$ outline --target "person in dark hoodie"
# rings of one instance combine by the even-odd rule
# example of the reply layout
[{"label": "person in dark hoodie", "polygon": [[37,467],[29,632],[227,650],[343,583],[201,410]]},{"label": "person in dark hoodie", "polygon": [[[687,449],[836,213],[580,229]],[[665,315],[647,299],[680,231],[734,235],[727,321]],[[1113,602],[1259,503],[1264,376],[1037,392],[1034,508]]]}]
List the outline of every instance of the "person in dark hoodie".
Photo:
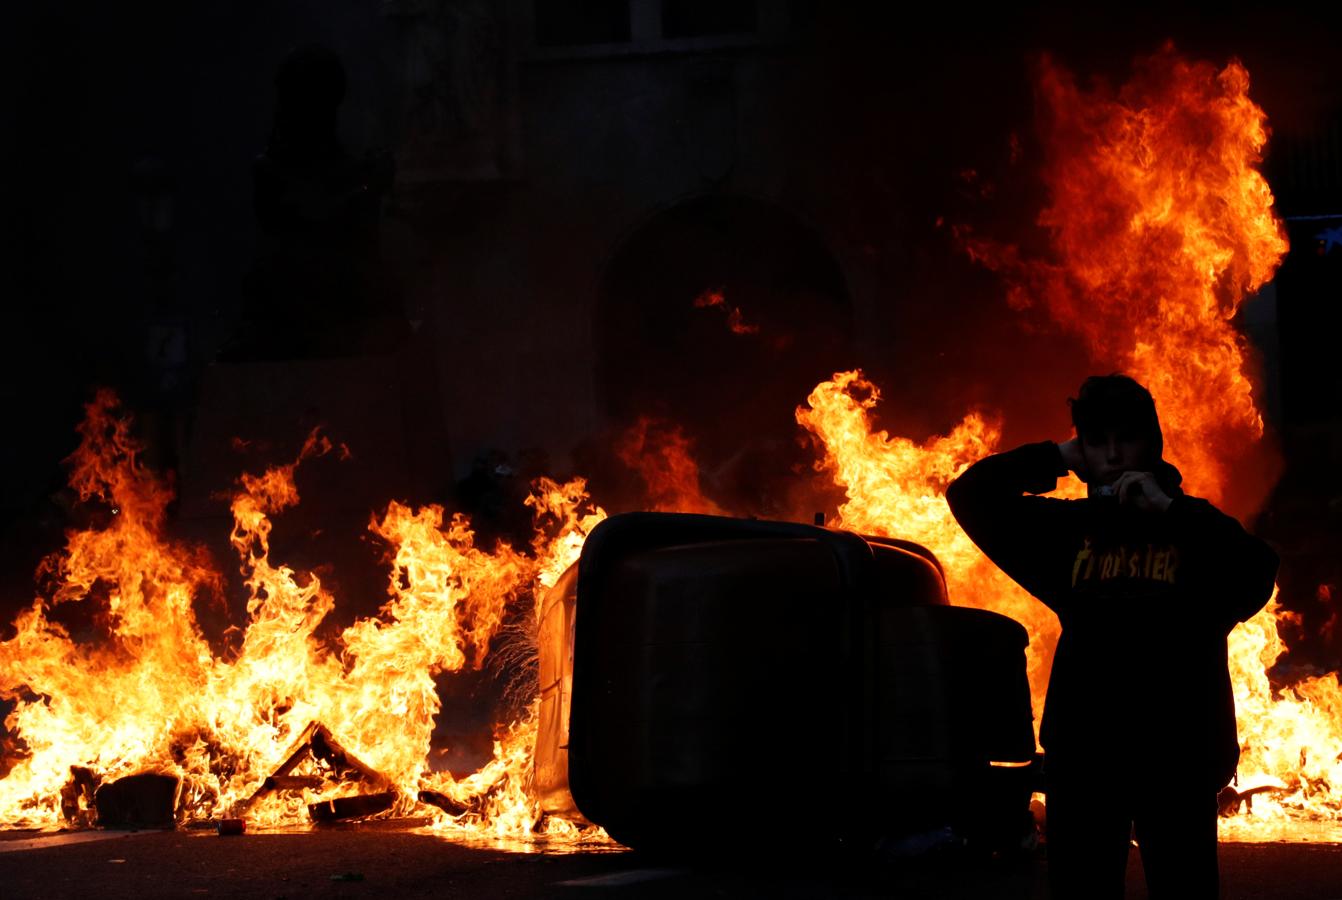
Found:
[{"label": "person in dark hoodie", "polygon": [[[1207,898],[1218,896],[1217,795],[1236,773],[1239,751],[1225,640],[1233,627],[1258,612],[1271,596],[1279,560],[1269,547],[1207,501],[1183,493],[1179,471],[1163,460],[1163,437],[1151,393],[1131,378],[1118,374],[1088,378],[1070,404],[1076,435],[1072,440],[1030,444],[980,460],[953,482],[945,494],[954,516],[978,547],[1002,570],[1057,614],[1062,626],[1050,677],[1040,737],[1045,753],[1050,884],[1054,898],[1122,898],[1130,835],[1135,831],[1151,897]],[[1040,497],[1071,470],[1089,487],[1086,500]]]}]

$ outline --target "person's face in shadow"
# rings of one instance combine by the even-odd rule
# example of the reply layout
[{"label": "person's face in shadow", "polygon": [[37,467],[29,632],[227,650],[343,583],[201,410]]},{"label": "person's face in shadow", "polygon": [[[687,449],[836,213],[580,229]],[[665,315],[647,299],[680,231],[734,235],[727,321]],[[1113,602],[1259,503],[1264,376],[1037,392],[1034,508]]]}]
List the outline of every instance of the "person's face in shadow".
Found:
[{"label": "person's face in shadow", "polygon": [[1151,471],[1155,461],[1154,445],[1149,438],[1130,428],[1122,427],[1109,427],[1089,432],[1081,437],[1080,443],[1087,470],[1087,483],[1096,486],[1112,485],[1125,471]]}]

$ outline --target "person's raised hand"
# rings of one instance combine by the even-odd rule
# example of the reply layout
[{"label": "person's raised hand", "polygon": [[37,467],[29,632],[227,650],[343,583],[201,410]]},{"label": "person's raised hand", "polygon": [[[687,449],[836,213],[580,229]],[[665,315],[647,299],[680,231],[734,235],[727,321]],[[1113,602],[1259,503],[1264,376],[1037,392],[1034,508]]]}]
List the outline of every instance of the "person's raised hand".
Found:
[{"label": "person's raised hand", "polygon": [[1083,482],[1087,481],[1085,461],[1079,439],[1074,437],[1058,445],[1064,464]]},{"label": "person's raised hand", "polygon": [[1142,511],[1152,511],[1163,512],[1167,510],[1172,500],[1159,485],[1153,474],[1149,472],[1130,471],[1122,473],[1113,485],[1114,493],[1121,505],[1130,506]]}]

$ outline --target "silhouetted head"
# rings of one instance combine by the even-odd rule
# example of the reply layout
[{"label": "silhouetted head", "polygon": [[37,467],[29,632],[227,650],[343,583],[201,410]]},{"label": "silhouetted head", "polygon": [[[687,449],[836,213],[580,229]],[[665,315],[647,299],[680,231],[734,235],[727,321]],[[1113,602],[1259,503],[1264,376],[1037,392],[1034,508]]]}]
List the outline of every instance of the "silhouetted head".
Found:
[{"label": "silhouetted head", "polygon": [[1163,437],[1153,398],[1148,390],[1130,377],[1119,374],[1089,377],[1082,384],[1077,397],[1069,399],[1073,422],[1086,463],[1089,483],[1093,485],[1109,485],[1125,471],[1155,471],[1160,464],[1163,451]]},{"label": "silhouetted head", "polygon": [[337,129],[339,107],[344,98],[347,86],[345,70],[338,56],[330,49],[317,45],[307,45],[291,51],[280,65],[275,78],[277,98],[274,127],[269,152],[284,155],[309,155],[333,152],[339,148]]}]

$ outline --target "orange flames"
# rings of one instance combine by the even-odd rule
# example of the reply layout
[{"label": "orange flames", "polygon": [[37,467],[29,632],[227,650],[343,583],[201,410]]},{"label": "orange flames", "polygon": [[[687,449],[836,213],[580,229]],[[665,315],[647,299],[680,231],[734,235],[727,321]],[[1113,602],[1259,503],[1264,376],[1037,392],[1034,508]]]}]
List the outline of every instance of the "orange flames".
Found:
[{"label": "orange flames", "polygon": [[1263,422],[1253,398],[1245,341],[1230,322],[1245,298],[1270,278],[1287,248],[1281,225],[1273,214],[1271,189],[1256,168],[1267,137],[1264,112],[1248,98],[1249,75],[1237,61],[1218,71],[1210,64],[1181,61],[1169,48],[1139,63],[1135,77],[1119,91],[1081,91],[1068,73],[1046,61],[1041,68],[1039,91],[1046,112],[1045,141],[1050,155],[1043,175],[1051,201],[1037,219],[1050,238],[1050,260],[1023,259],[1014,247],[976,238],[965,240],[971,256],[1007,277],[1009,303],[1018,310],[1037,306],[1057,324],[1079,336],[1098,365],[1121,368],[1150,388],[1160,409],[1171,457],[1194,492],[1220,503],[1233,465],[1263,436]]},{"label": "orange flames", "polygon": [[738,335],[755,334],[760,332],[759,325],[749,324],[744,321],[744,314],[739,307],[727,304],[723,291],[719,289],[709,289],[700,294],[693,302],[693,307],[697,309],[716,308],[723,310],[726,314],[728,327],[731,332]]},{"label": "orange flames", "polygon": [[[1004,275],[1013,309],[1038,309],[1083,340],[1098,370],[1125,370],[1150,387],[1160,410],[1170,459],[1183,470],[1190,491],[1221,503],[1233,471],[1254,450],[1264,426],[1253,396],[1253,374],[1244,340],[1230,322],[1243,300],[1269,279],[1287,248],[1268,186],[1256,169],[1266,137],[1264,113],[1248,98],[1248,73],[1235,61],[1221,69],[1181,60],[1169,48],[1139,64],[1135,78],[1119,91],[1081,91],[1067,73],[1046,62],[1038,86],[1047,113],[1045,178],[1051,201],[1038,220],[1049,236],[1050,259],[1027,259],[1016,247],[960,233],[972,257]],[[841,373],[814,391],[797,418],[825,444],[823,466],[848,493],[840,512],[844,528],[898,533],[929,545],[945,563],[952,601],[995,608],[1024,622],[1031,632],[1030,672],[1037,711],[1045,691],[1046,663],[1056,639],[1056,619],[988,564],[951,521],[942,498],[947,482],[972,461],[996,449],[998,431],[974,413],[949,435],[919,444],[872,431],[867,415],[878,395],[857,373]],[[1274,691],[1266,673],[1283,652],[1275,602],[1231,634],[1230,655],[1241,737],[1240,791],[1267,788],[1222,825],[1222,836],[1237,839],[1306,839],[1342,814],[1342,693],[1335,673]],[[1059,384],[1059,399],[1075,388]],[[1060,493],[1078,490],[1072,481]]]},{"label": "orange flames", "polygon": [[[101,501],[115,513],[106,528],[71,532],[66,549],[45,564],[55,587],[18,618],[14,636],[0,644],[0,694],[18,703],[5,725],[22,738],[23,754],[0,784],[0,824],[52,828],[65,818],[88,821],[87,796],[76,814],[61,809],[61,793],[75,766],[90,769],[104,782],[145,770],[176,774],[183,783],[179,812],[188,819],[243,815],[258,825],[307,820],[306,803],[391,787],[399,812],[410,811],[420,790],[438,791],[468,811],[444,822],[494,834],[528,835],[538,824],[539,812],[525,791],[534,723],[530,717],[501,729],[492,762],[467,779],[427,770],[431,733],[440,705],[433,675],[480,665],[509,603],[547,583],[576,559],[585,535],[605,514],[587,503],[583,483],[537,483],[537,538],[530,557],[502,543],[491,551],[476,547],[468,521],[434,506],[415,509],[393,502],[369,527],[389,545],[388,600],[376,617],[356,621],[329,647],[313,635],[336,601],[314,574],[301,574],[269,559],[270,517],[299,502],[293,474],[301,460],[333,449],[328,440],[312,434],[294,463],[242,478],[231,506],[235,523],[231,536],[249,592],[246,627],[234,652],[216,656],[197,625],[192,601],[220,581],[201,552],[174,542],[163,531],[170,490],[138,463],[138,447],[111,394],[101,392],[90,406],[72,462],[72,483],[85,501]],[[313,758],[284,772],[307,782],[299,789],[262,793],[259,788],[310,731],[319,722],[375,777],[353,786]],[[48,619],[52,609],[66,602],[102,603],[108,639],[85,641]]]},{"label": "orange flames", "polygon": [[[89,407],[89,417],[80,428],[82,442],[71,472],[71,485],[85,502],[100,504],[110,517],[105,529],[71,532],[65,552],[43,564],[51,590],[16,619],[13,636],[0,645],[0,696],[18,700],[5,725],[21,737],[28,752],[0,782],[0,816],[6,824],[55,825],[60,819],[59,796],[75,765],[95,767],[109,779],[133,773],[149,758],[175,762],[174,756],[208,752],[189,739],[179,746],[160,724],[182,722],[187,736],[194,717],[190,708],[210,687],[212,655],[195,622],[191,604],[199,592],[218,581],[201,552],[163,542],[162,532],[170,490],[138,464],[138,450],[125,423],[111,418],[114,398],[101,392]],[[102,601],[100,623],[109,640],[85,643],[48,618],[48,612],[61,604],[81,602],[93,594]]]},{"label": "orange flames", "polygon": [[[873,430],[868,413],[880,400],[879,390],[857,372],[845,372],[818,386],[796,413],[798,422],[813,433],[823,445],[825,456],[818,466],[847,491],[835,525],[861,533],[911,539],[931,549],[944,566],[951,602],[990,609],[1010,616],[1025,625],[1033,638],[1026,653],[1035,709],[1041,708],[1058,627],[1055,616],[988,561],[956,524],[943,497],[948,484],[971,463],[1000,449],[1000,424],[977,413],[970,414],[949,435],[932,438],[921,444]],[[1072,496],[1084,487],[1075,481]]]},{"label": "orange flames", "polygon": [[692,455],[692,443],[679,425],[645,416],[623,433],[615,448],[620,459],[627,467],[639,474],[645,484],[649,509],[656,511],[675,511],[722,515],[725,511],[702,494],[699,467]]},{"label": "orange flames", "polygon": [[[465,812],[436,814],[439,827],[484,836],[576,833],[571,824],[542,818],[528,790],[536,708],[497,728],[493,760],[465,778],[429,770],[430,733],[441,706],[433,676],[481,666],[517,605],[536,600],[577,559],[586,536],[606,513],[590,502],[584,481],[537,480],[530,498],[537,530],[530,548],[480,548],[465,516],[392,502],[369,526],[387,548],[387,599],[377,616],[357,621],[330,641],[316,635],[337,600],[318,577],[270,560],[271,519],[300,501],[293,476],[301,460],[336,449],[314,433],[293,463],[239,479],[230,538],[248,591],[245,623],[225,653],[210,646],[192,608],[223,585],[204,552],[169,538],[165,526],[170,487],[139,464],[140,449],[110,394],[100,393],[90,406],[71,465],[71,484],[85,502],[105,513],[102,526],[68,533],[66,548],[43,564],[41,592],[0,645],[0,695],[16,704],[5,724],[21,751],[0,785],[0,825],[56,827],[66,818],[88,822],[87,796],[61,799],[74,767],[89,769],[105,782],[144,770],[175,773],[182,780],[181,814],[197,820],[239,813],[257,825],[307,821],[306,803],[368,791],[313,757],[291,769],[301,788],[259,790],[319,722],[367,769],[362,779],[395,794],[395,812],[410,812],[420,791],[434,791]],[[1038,220],[1050,239],[1048,259],[1028,259],[1015,247],[961,232],[972,258],[1003,274],[1012,308],[1041,313],[1083,341],[1099,371],[1123,369],[1151,387],[1161,411],[1171,458],[1186,473],[1189,490],[1218,502],[1226,495],[1230,473],[1263,437],[1249,357],[1231,319],[1248,294],[1268,280],[1286,249],[1267,185],[1255,168],[1266,138],[1263,112],[1248,98],[1248,74],[1235,62],[1222,69],[1182,61],[1169,50],[1143,62],[1123,89],[1083,91],[1056,65],[1043,65],[1038,89],[1045,109],[1049,204]],[[974,411],[949,433],[919,442],[875,430],[870,419],[880,392],[855,371],[816,386],[796,418],[824,447],[819,468],[847,491],[838,524],[856,531],[910,538],[931,547],[944,564],[953,601],[994,609],[1022,621],[1030,631],[1029,672],[1038,712],[1057,635],[1057,619],[986,561],[953,522],[943,498],[946,485],[972,462],[1001,448],[1001,421]],[[1265,674],[1283,651],[1275,603],[1231,635],[1231,663],[1242,733],[1241,790],[1260,786],[1253,809],[1223,822],[1223,835],[1248,838],[1300,838],[1309,822],[1335,821],[1342,810],[1342,691],[1334,674],[1275,691]],[[645,479],[653,508],[720,513],[702,493],[688,438],[676,427],[644,418],[624,437],[617,451]],[[92,631],[70,631],[55,619],[66,603],[97,607]],[[718,291],[705,291],[694,307],[725,309],[733,333],[756,332]],[[1060,493],[1076,497],[1082,486],[1069,480]]]}]

